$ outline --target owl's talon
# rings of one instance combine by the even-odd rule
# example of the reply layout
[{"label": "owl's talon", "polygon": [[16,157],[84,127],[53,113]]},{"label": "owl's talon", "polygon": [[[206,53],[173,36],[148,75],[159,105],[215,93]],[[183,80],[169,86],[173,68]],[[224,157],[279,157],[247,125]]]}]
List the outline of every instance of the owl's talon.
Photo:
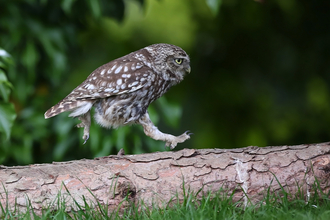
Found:
[{"label": "owl's talon", "polygon": [[191,130],[186,130],[188,131],[184,132],[184,134],[189,135],[189,136],[195,134],[189,131]]},{"label": "owl's talon", "polygon": [[175,148],[176,147],[178,143],[182,143],[187,140],[190,139],[190,135],[194,133],[187,133],[190,131],[187,131],[182,134],[183,135],[177,136],[169,135],[169,139],[165,140],[165,147],[170,147],[171,150]]},{"label": "owl's talon", "polygon": [[82,144],[85,144],[89,138],[89,134],[85,134],[87,135],[83,135],[83,137],[84,143]]}]

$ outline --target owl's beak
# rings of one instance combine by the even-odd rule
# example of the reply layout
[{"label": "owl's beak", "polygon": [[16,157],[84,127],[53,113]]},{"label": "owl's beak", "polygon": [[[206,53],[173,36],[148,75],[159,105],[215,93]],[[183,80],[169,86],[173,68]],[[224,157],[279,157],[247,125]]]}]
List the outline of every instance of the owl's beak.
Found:
[{"label": "owl's beak", "polygon": [[191,71],[191,67],[189,66],[185,68],[185,71],[188,73],[192,72]]}]

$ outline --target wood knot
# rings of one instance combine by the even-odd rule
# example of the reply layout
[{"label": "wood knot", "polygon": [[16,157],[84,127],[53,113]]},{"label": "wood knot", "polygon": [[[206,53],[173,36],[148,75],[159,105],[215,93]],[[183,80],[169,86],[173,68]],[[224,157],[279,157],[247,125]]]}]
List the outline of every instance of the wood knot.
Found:
[{"label": "wood knot", "polygon": [[314,167],[317,167],[317,170],[324,171],[320,173],[320,175],[323,179],[325,179],[323,178],[328,179],[330,175],[330,158],[329,160],[328,156],[324,156],[316,160],[316,163],[314,163]]},{"label": "wood knot", "polygon": [[316,169],[324,171],[324,175],[325,173],[326,175],[330,173],[330,159],[327,157],[322,157],[318,159],[317,159],[315,164],[314,162],[314,166],[315,166],[319,167]]},{"label": "wood knot", "polygon": [[130,199],[134,199],[136,195],[136,189],[134,185],[130,182],[129,181],[125,181],[121,183],[118,183],[117,190],[116,189],[117,193],[123,198],[127,198],[126,197]]},{"label": "wood knot", "polygon": [[322,170],[326,173],[324,174],[329,174],[330,172],[330,164],[327,165],[322,167],[317,168],[320,170]]}]

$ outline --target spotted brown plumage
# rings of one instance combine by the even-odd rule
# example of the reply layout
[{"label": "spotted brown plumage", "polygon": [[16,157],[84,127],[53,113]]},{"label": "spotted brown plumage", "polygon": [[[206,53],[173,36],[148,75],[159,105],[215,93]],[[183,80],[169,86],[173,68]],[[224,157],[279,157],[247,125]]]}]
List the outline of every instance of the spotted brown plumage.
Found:
[{"label": "spotted brown plumage", "polygon": [[91,121],[90,114],[91,107],[95,107],[95,113],[94,117],[97,123],[108,128],[115,128],[122,125],[137,123],[143,126],[145,134],[157,140],[161,140],[166,142],[166,146],[170,146],[172,150],[179,142],[180,144],[191,137],[186,132],[177,137],[169,134],[165,134],[161,132],[154,126],[149,117],[147,110],[149,104],[164,94],[172,86],[182,81],[185,75],[190,72],[190,59],[186,52],[179,47],[168,44],[154,44],[131,53],[101,66],[92,72],[83,83],[78,86],[67,96],[57,104],[49,109],[45,114],[46,119],[54,116],[66,111],[70,111],[69,117],[78,117],[82,122],[76,126],[85,128],[83,138],[86,142],[89,137],[89,129]]}]

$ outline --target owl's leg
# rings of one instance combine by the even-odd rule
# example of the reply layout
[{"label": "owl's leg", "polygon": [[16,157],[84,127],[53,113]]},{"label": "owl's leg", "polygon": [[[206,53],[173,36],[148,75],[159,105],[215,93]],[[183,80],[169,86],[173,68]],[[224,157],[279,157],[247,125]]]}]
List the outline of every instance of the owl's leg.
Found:
[{"label": "owl's leg", "polygon": [[89,132],[91,123],[91,119],[90,112],[89,110],[88,112],[78,117],[79,120],[81,120],[81,124],[80,122],[77,126],[79,128],[83,127],[84,128],[84,132],[83,137],[84,143],[83,143],[84,145],[89,138]]},{"label": "owl's leg", "polygon": [[160,131],[158,129],[152,122],[150,119],[148,112],[147,112],[139,119],[138,123],[142,125],[144,129],[144,133],[148,136],[156,140],[166,141],[164,142],[166,142],[165,146],[169,146],[171,148],[169,149],[174,149],[178,143],[181,143],[185,141],[190,138],[189,134],[186,132],[179,136],[174,136],[169,134],[163,133]]}]

